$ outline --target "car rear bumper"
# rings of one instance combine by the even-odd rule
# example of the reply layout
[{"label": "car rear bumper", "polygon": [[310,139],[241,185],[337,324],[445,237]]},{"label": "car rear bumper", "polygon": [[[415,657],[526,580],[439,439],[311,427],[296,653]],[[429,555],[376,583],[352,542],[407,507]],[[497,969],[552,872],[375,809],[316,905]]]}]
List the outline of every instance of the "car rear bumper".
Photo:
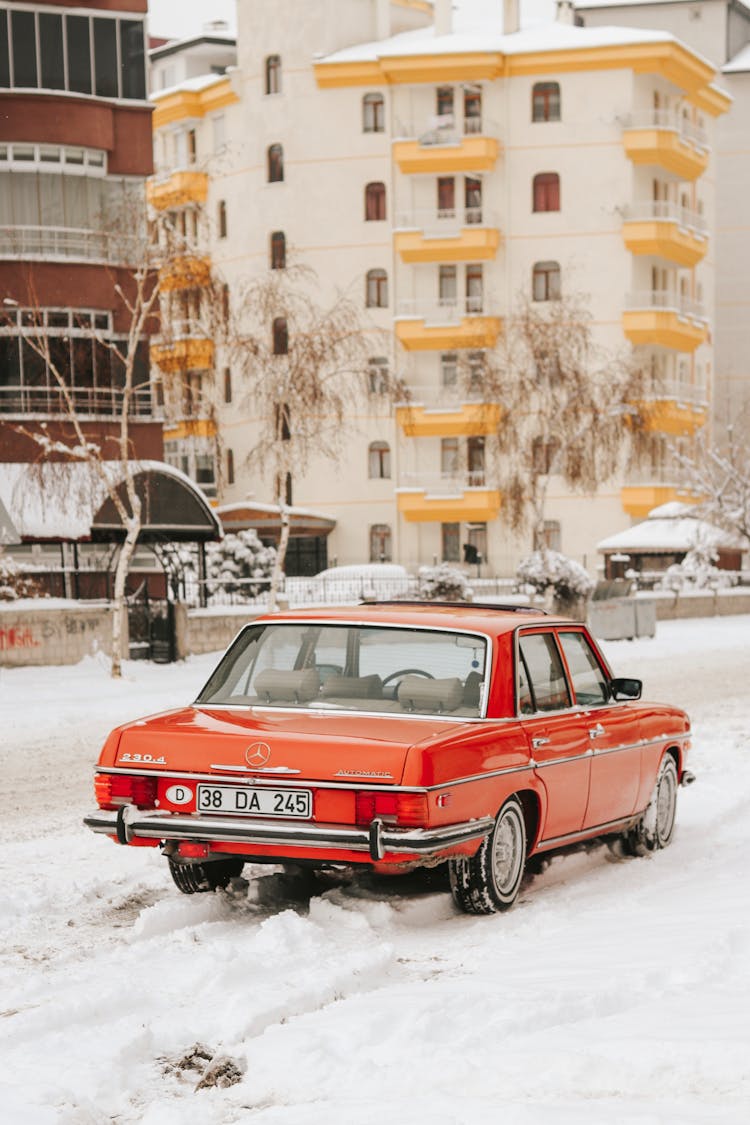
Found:
[{"label": "car rear bumper", "polygon": [[492,829],[495,821],[488,817],[435,828],[398,829],[375,818],[368,827],[260,820],[175,814],[156,810],[141,810],[131,804],[116,811],[99,810],[85,817],[83,823],[94,832],[117,837],[119,843],[128,844],[135,838],[222,843],[352,851],[368,853],[373,862],[380,860],[389,853],[433,856],[461,844],[484,838]]}]

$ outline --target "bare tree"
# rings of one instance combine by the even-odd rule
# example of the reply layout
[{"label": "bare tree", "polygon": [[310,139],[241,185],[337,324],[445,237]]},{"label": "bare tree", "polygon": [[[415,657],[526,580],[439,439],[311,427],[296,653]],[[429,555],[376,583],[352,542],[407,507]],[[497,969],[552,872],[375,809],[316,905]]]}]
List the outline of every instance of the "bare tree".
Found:
[{"label": "bare tree", "polygon": [[269,592],[268,608],[274,610],[290,537],[290,487],[295,472],[307,469],[313,457],[337,463],[342,453],[342,438],[348,410],[364,392],[367,369],[368,338],[355,305],[342,295],[323,308],[313,296],[317,280],[310,270],[298,266],[275,271],[247,286],[238,305],[235,322],[243,325],[243,331],[232,334],[231,345],[245,380],[246,395],[258,427],[250,460],[272,478],[275,503],[279,506],[281,525],[279,544]]},{"label": "bare tree", "polygon": [[746,437],[736,437],[737,429],[743,434],[747,432],[745,427],[728,424],[718,442],[712,443],[705,437],[698,438],[693,454],[674,453],[675,459],[681,471],[682,483],[692,493],[702,498],[697,510],[709,522],[740,538],[750,547],[750,445]]},{"label": "bare tree", "polygon": [[[86,338],[103,351],[109,353],[119,375],[111,407],[117,435],[104,441],[93,439],[68,368],[51,345],[51,339],[45,330],[43,314],[30,281],[24,341],[44,364],[56,389],[56,406],[65,425],[52,430],[44,424],[34,428],[21,424],[14,427],[38,445],[41,464],[81,463],[87,466],[87,482],[81,486],[80,500],[97,492],[109,497],[126,532],[116,563],[112,604],[112,641],[111,676],[118,679],[122,673],[122,627],[126,580],[130,563],[142,526],[142,502],[136,486],[139,464],[134,459],[130,429],[135,397],[140,389],[135,379],[139,345],[144,339],[158,299],[158,280],[150,263],[145,263],[130,274],[124,284],[115,281],[113,287],[127,323],[126,339],[119,340],[103,333],[90,320],[83,331]],[[45,479],[48,486],[52,481],[52,491],[69,487],[62,471],[56,478],[47,473]],[[6,308],[19,303],[12,298],[5,298]],[[111,471],[113,461],[117,466],[116,472]],[[55,503],[53,494],[46,501]]]},{"label": "bare tree", "polygon": [[520,297],[498,348],[461,373],[467,389],[488,403],[500,403],[499,421],[487,438],[488,452],[503,500],[501,515],[515,532],[532,531],[534,548],[545,549],[545,514],[551,479],[558,475],[573,492],[592,493],[630,456],[638,456],[647,441],[642,372],[626,358],[609,355],[594,345],[588,313],[581,298],[568,298],[539,302]]}]

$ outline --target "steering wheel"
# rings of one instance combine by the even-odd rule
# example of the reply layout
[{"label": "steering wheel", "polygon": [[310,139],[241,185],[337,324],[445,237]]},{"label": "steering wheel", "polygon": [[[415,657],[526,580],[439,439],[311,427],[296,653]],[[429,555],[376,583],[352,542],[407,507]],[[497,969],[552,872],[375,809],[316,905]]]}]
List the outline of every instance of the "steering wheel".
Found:
[{"label": "steering wheel", "polygon": [[406,668],[394,672],[385,677],[382,682],[384,688],[390,681],[402,678],[409,674],[418,675],[430,679],[436,678],[430,673],[424,670],[417,668]]}]

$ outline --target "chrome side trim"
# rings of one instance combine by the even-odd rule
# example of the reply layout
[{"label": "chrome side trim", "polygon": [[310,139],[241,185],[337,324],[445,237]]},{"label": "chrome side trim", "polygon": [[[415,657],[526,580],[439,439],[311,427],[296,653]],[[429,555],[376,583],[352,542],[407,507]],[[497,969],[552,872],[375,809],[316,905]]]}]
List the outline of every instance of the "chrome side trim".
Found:
[{"label": "chrome side trim", "polygon": [[339,849],[370,853],[373,846],[384,854],[391,852],[430,855],[459,844],[484,838],[492,829],[495,820],[490,817],[435,828],[417,829],[400,829],[388,827],[378,820],[376,828],[297,822],[293,824],[261,820],[244,820],[166,813],[159,810],[140,810],[129,804],[117,812],[100,810],[85,817],[82,823],[96,833],[117,835],[121,842],[129,843],[134,837],[163,840],[168,839],[191,840],[206,842],[317,848],[322,850]]},{"label": "chrome side trim", "polygon": [[642,812],[624,818],[590,827],[570,834],[553,838],[548,838],[540,841],[535,850],[542,851],[564,846],[589,837],[593,837],[626,829],[636,823],[642,814]]}]

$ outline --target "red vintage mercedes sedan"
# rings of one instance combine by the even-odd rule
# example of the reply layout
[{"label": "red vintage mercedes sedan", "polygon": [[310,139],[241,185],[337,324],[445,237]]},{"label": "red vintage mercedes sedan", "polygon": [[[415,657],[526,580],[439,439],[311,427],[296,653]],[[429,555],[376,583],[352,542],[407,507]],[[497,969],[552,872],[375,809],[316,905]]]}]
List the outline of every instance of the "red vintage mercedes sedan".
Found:
[{"label": "red vintage mercedes sedan", "polygon": [[508,909],[516,901],[526,866],[547,854],[601,837],[633,855],[665,847],[673,837],[678,784],[694,780],[686,765],[690,741],[689,717],[675,707],[642,703],[640,680],[616,678],[584,625],[524,608],[395,602],[267,615],[243,627],[192,706],[120,726],[108,736],[96,770],[95,789],[99,810],[85,818],[86,826],[129,846],[160,846],[180,891],[191,893],[225,887],[247,862],[342,867],[364,865],[388,874],[447,863],[455,902],[464,911],[481,915]]}]

